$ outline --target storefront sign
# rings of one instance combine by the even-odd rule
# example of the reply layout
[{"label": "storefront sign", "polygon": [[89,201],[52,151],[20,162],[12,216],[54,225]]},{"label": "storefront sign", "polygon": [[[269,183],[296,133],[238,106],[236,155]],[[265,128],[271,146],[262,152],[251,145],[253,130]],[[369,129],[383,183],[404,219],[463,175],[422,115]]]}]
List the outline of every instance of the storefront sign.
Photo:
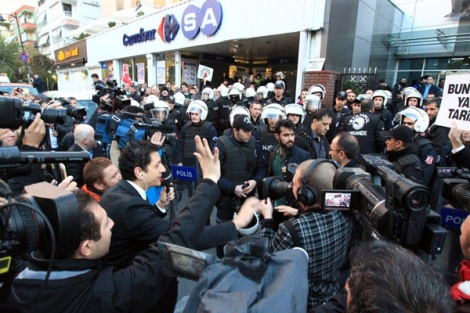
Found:
[{"label": "storefront sign", "polygon": [[138,43],[145,42],[149,40],[155,40],[156,29],[151,29],[153,30],[146,31],[142,28],[141,28],[139,33],[131,35],[130,36],[126,34],[123,35],[123,45],[125,46],[132,45]]},{"label": "storefront sign", "polygon": [[215,34],[219,28],[221,24],[222,20],[222,9],[221,5],[218,1],[214,0],[206,0],[200,10],[197,6],[190,4],[185,10],[182,17],[182,29],[183,33],[186,38],[191,39],[195,38],[200,31],[207,36],[211,36]]},{"label": "storefront sign", "polygon": [[162,20],[160,24],[158,29],[158,33],[163,42],[167,42],[168,43],[172,41],[178,33],[180,26],[177,20],[173,14],[167,14]]},{"label": "storefront sign", "polygon": [[57,55],[57,58],[59,61],[63,61],[75,56],[77,56],[79,55],[79,51],[78,47],[76,47],[66,50],[60,50]]}]

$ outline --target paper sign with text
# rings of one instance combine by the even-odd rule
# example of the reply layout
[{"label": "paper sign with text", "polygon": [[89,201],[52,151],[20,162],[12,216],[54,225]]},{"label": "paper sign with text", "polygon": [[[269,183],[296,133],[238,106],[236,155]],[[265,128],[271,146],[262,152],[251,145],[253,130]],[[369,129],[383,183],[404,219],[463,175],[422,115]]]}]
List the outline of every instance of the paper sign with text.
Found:
[{"label": "paper sign with text", "polygon": [[452,121],[455,121],[459,129],[470,130],[470,74],[464,74],[462,75],[450,75],[446,77],[442,100],[438,115],[437,116],[435,124],[450,128],[452,125]]},{"label": "paper sign with text", "polygon": [[323,67],[325,60],[325,58],[316,58],[318,59],[313,59],[309,60],[305,70],[306,72],[313,71],[320,71],[324,68]]},{"label": "paper sign with text", "polygon": [[200,64],[198,70],[198,74],[197,78],[202,79],[206,78],[206,81],[212,81],[213,71],[213,69],[211,68]]}]

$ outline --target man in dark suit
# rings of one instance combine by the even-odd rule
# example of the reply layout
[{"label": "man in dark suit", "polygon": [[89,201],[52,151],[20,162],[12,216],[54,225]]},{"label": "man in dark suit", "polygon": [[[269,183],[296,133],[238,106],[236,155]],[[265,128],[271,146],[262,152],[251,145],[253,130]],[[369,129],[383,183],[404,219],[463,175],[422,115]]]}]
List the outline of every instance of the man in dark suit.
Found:
[{"label": "man in dark suit", "polygon": [[432,76],[428,76],[426,79],[426,83],[418,87],[418,91],[423,95],[423,99],[426,99],[428,94],[434,94],[432,95],[441,94],[440,88],[433,84],[433,80],[434,81]]},{"label": "man in dark suit", "polygon": [[[104,157],[105,155],[100,145],[99,146],[94,138],[95,130],[89,125],[85,124],[77,125],[74,131],[74,145],[67,151],[87,151],[90,155],[90,160],[94,157]],[[76,183],[77,181],[77,185],[80,189],[83,184],[83,169],[86,163],[68,163],[66,166],[67,174],[73,176]]]},{"label": "man in dark suit", "polygon": [[[152,205],[147,201],[146,190],[151,187],[161,185],[162,174],[165,170],[158,152],[161,146],[145,141],[132,141],[124,148],[119,159],[119,168],[123,179],[115,186],[107,190],[101,198],[100,204],[106,211],[109,217],[114,221],[114,225],[110,247],[108,255],[104,259],[106,264],[121,268],[129,265],[137,254],[147,249],[150,244],[159,238],[162,234],[170,229],[170,223],[163,219],[167,213],[167,206],[174,198],[173,188],[164,187],[156,204]],[[213,226],[206,226],[202,233],[198,238],[196,248],[201,249],[225,244],[229,241],[238,240],[237,229],[245,227],[248,223],[241,225],[237,216],[234,220]],[[167,296],[163,297],[161,302],[157,303],[160,312],[172,311],[176,302],[177,292],[176,279],[168,288]],[[206,199],[199,199],[201,207]],[[207,146],[207,139],[203,140]]]}]

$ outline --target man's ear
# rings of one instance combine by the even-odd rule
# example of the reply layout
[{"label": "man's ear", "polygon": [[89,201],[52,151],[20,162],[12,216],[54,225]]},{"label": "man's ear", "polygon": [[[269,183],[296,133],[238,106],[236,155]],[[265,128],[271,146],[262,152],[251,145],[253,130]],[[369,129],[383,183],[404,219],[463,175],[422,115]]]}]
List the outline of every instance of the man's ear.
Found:
[{"label": "man's ear", "polygon": [[136,167],[135,169],[134,167],[134,173],[135,179],[139,179],[138,180],[140,179],[140,175],[143,171],[140,167]]},{"label": "man's ear", "polygon": [[103,184],[99,182],[95,182],[93,185],[96,190],[100,191],[104,191],[104,184]]},{"label": "man's ear", "polygon": [[93,249],[93,244],[92,240],[87,239],[80,242],[79,248],[77,249],[75,257],[78,258],[88,258],[91,256]]},{"label": "man's ear", "polygon": [[277,140],[279,140],[279,136],[280,138],[279,134],[275,133],[274,135]]}]

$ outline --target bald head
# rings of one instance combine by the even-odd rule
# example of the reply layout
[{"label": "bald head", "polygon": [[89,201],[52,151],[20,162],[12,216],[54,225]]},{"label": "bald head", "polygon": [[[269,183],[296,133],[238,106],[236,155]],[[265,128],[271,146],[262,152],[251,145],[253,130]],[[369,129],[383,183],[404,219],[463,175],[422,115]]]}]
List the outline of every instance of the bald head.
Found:
[{"label": "bald head", "polygon": [[87,124],[81,124],[76,126],[74,132],[74,136],[75,144],[86,150],[90,150],[96,147],[96,142],[94,139],[94,135],[95,133],[94,128]]},{"label": "bald head", "polygon": [[[315,160],[308,160],[303,162],[297,167],[295,175],[293,180],[294,182],[294,191],[296,194],[299,187],[300,189],[302,178],[306,177],[308,180],[308,185],[314,188],[320,196],[322,190],[327,189],[333,189],[333,179],[336,171],[336,167],[332,163],[328,162],[323,162],[317,165],[314,170],[308,173],[310,167]],[[321,201],[321,197],[318,197],[316,203],[312,207],[318,207]]]}]

